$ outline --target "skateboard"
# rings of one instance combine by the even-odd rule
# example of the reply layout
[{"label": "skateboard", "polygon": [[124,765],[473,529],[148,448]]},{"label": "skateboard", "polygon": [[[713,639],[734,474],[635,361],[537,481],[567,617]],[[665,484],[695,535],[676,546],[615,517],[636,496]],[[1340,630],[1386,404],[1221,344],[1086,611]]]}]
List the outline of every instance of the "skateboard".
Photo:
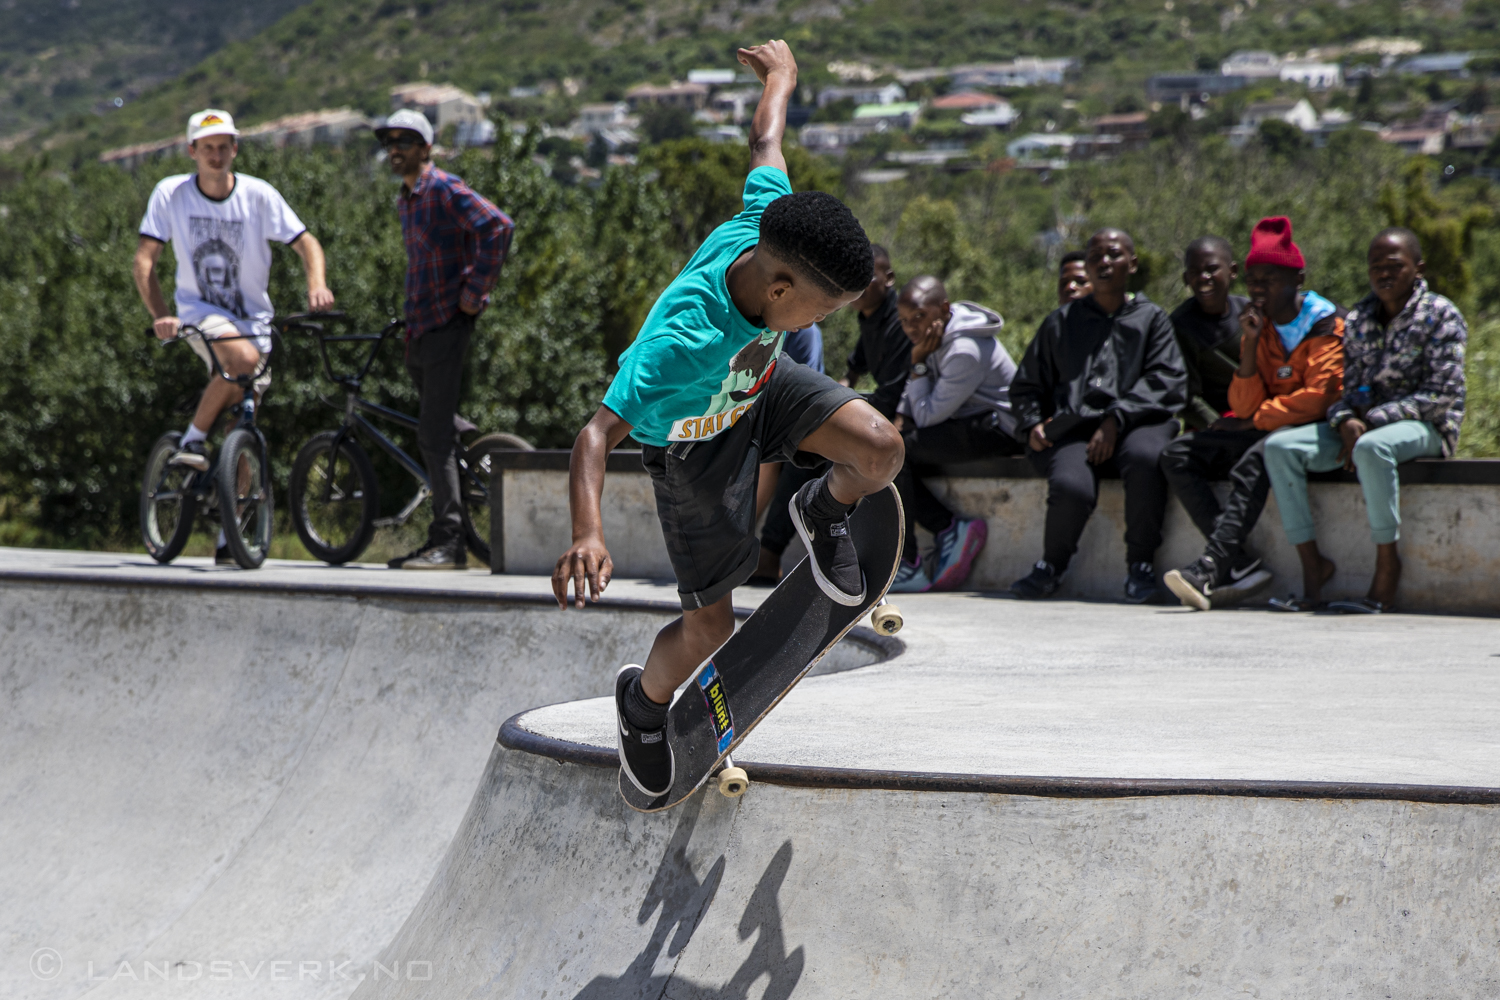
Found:
[{"label": "skateboard", "polygon": [[877,633],[893,635],[903,624],[899,609],[882,602],[898,568],[905,533],[903,509],[893,486],[864,498],[850,517],[851,532],[865,578],[867,598],[857,607],[833,602],[816,584],[807,557],[782,579],[767,599],[686,683],[669,708],[666,733],[676,761],[673,787],[654,798],[640,791],[621,770],[619,781],[621,793],[629,807],[645,813],[669,809],[688,798],[717,772],[720,792],[733,798],[743,794],[749,783],[744,770],[734,766],[730,754],[762,719],[867,612]]}]

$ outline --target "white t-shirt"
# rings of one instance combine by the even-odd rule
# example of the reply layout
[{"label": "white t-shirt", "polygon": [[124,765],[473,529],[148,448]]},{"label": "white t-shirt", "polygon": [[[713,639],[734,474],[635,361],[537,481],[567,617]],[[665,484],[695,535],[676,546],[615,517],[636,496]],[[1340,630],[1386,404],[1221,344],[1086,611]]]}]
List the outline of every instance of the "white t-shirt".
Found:
[{"label": "white t-shirt", "polygon": [[[279,193],[265,181],[243,174],[235,174],[235,184],[228,198],[213,200],[200,191],[194,174],[164,178],[153,192],[139,234],[172,244],[177,261],[175,301],[178,316],[184,323],[197,324],[213,314],[227,316],[244,335],[265,336],[275,311],[267,293],[271,260],[269,240],[291,244],[307,229]],[[268,336],[261,351],[269,350]]]}]

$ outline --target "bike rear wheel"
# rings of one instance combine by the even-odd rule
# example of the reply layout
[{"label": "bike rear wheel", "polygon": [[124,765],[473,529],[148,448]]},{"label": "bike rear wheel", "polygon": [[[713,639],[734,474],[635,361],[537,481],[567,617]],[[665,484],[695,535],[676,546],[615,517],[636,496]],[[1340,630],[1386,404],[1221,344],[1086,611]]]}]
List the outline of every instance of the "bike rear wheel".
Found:
[{"label": "bike rear wheel", "polygon": [[147,551],[155,561],[166,565],[180,554],[192,531],[197,509],[197,502],[192,490],[195,471],[186,467],[169,465],[170,458],[180,449],[181,432],[169,432],[157,440],[148,456],[140,500],[140,515],[142,538]]},{"label": "bike rear wheel", "polygon": [[224,442],[215,471],[216,488],[220,518],[227,546],[236,563],[245,569],[257,569],[268,556],[273,530],[273,503],[270,472],[259,435],[242,426],[231,432]]},{"label": "bike rear wheel", "polygon": [[460,491],[463,497],[461,512],[466,542],[469,550],[477,560],[489,566],[491,557],[491,506],[490,501],[491,451],[496,449],[535,450],[530,443],[515,435],[501,432],[494,432],[477,437],[461,454],[460,471]]},{"label": "bike rear wheel", "polygon": [[309,552],[322,561],[338,565],[357,559],[369,545],[374,533],[379,504],[378,485],[373,467],[365,451],[352,437],[346,436],[339,445],[337,457],[332,454],[336,432],[323,432],[310,439],[297,454],[291,474],[289,499],[295,530]]}]

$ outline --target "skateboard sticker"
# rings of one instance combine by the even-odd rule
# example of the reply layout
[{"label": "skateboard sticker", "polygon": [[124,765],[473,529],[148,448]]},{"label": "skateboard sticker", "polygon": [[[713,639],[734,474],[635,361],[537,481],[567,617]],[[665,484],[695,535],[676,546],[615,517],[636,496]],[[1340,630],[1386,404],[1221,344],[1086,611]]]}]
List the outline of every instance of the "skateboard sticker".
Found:
[{"label": "skateboard sticker", "polygon": [[717,752],[723,754],[734,741],[734,726],[722,680],[711,661],[700,672],[697,682],[705,699],[716,737]]}]

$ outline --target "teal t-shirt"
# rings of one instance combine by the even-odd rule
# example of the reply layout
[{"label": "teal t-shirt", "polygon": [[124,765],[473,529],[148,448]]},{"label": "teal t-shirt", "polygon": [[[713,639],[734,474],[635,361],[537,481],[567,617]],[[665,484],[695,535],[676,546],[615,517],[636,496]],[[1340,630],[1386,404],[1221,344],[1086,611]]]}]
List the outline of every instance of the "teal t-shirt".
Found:
[{"label": "teal t-shirt", "polygon": [[772,201],[792,192],[786,173],[773,167],[758,167],[747,176],[743,196],[745,210],[714,230],[655,303],[631,346],[620,356],[620,367],[602,403],[632,426],[631,436],[642,443],[662,447],[674,442],[709,439],[729,428],[747,410],[765,384],[783,345],[783,333],[754,325],[739,312],[726,289],[726,268],[758,241],[761,214]]}]

